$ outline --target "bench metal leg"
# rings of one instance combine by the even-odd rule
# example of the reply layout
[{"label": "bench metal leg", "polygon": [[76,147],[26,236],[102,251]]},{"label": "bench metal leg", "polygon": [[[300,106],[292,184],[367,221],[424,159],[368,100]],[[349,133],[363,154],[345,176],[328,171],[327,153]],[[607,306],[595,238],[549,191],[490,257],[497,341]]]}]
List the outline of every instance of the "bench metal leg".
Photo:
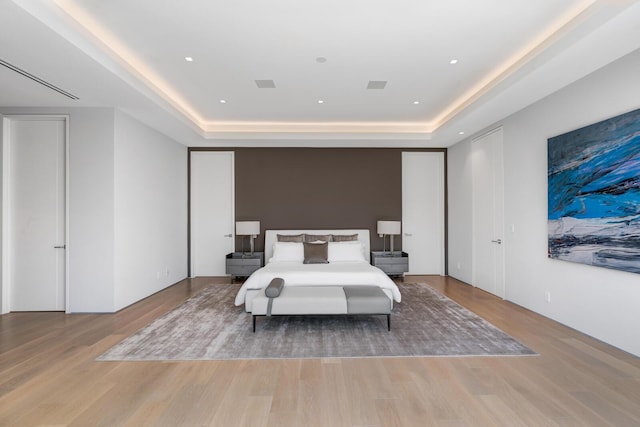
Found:
[{"label": "bench metal leg", "polygon": [[255,334],[256,326],[256,317],[258,316],[254,315],[252,316],[253,320],[253,331]]},{"label": "bench metal leg", "polygon": [[390,316],[390,314],[385,315],[387,316],[388,331],[392,330],[391,329]]}]

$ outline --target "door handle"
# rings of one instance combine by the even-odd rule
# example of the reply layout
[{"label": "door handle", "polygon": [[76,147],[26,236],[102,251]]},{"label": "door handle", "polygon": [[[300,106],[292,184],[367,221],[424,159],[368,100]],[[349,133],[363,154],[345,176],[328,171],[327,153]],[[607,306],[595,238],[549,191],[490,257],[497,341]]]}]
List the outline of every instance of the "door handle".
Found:
[{"label": "door handle", "polygon": [[404,233],[405,236],[410,237],[414,235],[410,233]]},{"label": "door handle", "polygon": [[499,244],[502,244],[502,240],[500,239],[496,239],[498,240],[491,240],[491,242]]},{"label": "door handle", "polygon": [[57,245],[53,247],[56,249],[66,249],[66,245]]},{"label": "door handle", "polygon": [[229,237],[229,238],[234,236],[232,235],[234,234],[225,234],[224,237]]}]

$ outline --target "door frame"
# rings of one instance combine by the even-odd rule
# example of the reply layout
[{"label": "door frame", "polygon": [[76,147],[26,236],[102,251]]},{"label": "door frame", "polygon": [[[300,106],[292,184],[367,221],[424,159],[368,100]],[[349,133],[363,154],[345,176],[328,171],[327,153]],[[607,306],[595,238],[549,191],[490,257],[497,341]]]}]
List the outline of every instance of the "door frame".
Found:
[{"label": "door frame", "polygon": [[[442,209],[438,211],[438,214],[441,225],[441,229],[439,229],[440,248],[439,249],[441,256],[438,268],[438,275],[443,276],[448,276],[448,225],[447,166],[447,150],[435,149],[430,150],[404,150],[401,152],[402,198],[402,212],[403,242],[406,235],[404,230],[406,221],[405,215],[407,211],[405,189],[405,159],[411,156],[434,155],[439,157],[442,175],[440,177],[441,181],[438,190],[441,192],[439,200],[442,204]],[[420,275],[424,273],[413,273],[410,266],[410,271],[404,274],[412,275],[412,273]],[[409,253],[409,262],[411,265],[411,253]]]},{"label": "door frame", "polygon": [[64,281],[65,296],[64,301],[64,312],[69,314],[69,252],[70,248],[69,241],[69,125],[69,114],[4,114],[0,116],[2,120],[2,216],[1,224],[2,239],[1,274],[0,283],[2,299],[0,314],[5,314],[11,311],[10,299],[11,295],[9,254],[9,240],[3,237],[9,235],[10,202],[9,197],[10,173],[11,169],[10,156],[11,143],[10,139],[11,131],[11,122],[19,120],[29,120],[33,121],[44,120],[63,120],[65,133],[64,139],[65,179],[64,185],[65,189],[65,218],[64,223],[65,229],[64,234],[65,238],[64,263],[65,272]]},{"label": "door frame", "polygon": [[[505,223],[504,210],[504,127],[500,125],[485,132],[471,140],[472,148],[473,153],[473,144],[495,133],[502,132],[502,138],[500,142],[500,157],[501,161],[499,165],[499,176],[496,177],[496,171],[494,171],[494,181],[501,180],[502,216],[502,221],[500,225],[501,250],[499,256],[500,257],[498,282],[496,286],[496,296],[503,299],[506,299],[506,277],[505,254],[506,245],[505,241],[504,224]],[[472,228],[472,282],[474,287],[478,287],[477,282],[477,270],[478,266],[475,254],[476,248],[476,241],[477,237],[474,226]],[[476,215],[473,211],[475,207],[472,202],[472,215]],[[472,172],[472,181],[475,177]]]},{"label": "door frame", "polygon": [[235,154],[235,150],[226,148],[214,149],[207,147],[197,148],[191,147],[188,149],[187,162],[187,225],[187,277],[192,278],[194,271],[192,259],[193,257],[192,233],[193,229],[192,220],[192,155],[196,153],[210,153],[229,154],[231,158],[231,185],[232,189],[231,194],[231,213],[232,223],[230,223],[233,243],[235,249]]}]

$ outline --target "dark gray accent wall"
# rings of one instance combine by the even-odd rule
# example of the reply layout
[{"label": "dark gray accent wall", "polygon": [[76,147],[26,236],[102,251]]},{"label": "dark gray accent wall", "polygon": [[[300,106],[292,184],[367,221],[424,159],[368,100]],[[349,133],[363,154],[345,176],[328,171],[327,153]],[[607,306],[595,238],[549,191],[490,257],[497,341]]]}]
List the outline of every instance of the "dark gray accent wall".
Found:
[{"label": "dark gray accent wall", "polygon": [[[392,149],[315,149],[311,148],[257,149],[236,149],[235,159],[236,163],[236,220],[260,220],[262,229],[298,228],[309,229],[338,228],[368,228],[375,233],[376,221],[380,219],[401,220],[402,213],[401,164],[401,151]],[[372,233],[372,248],[382,250],[382,240]],[[264,240],[262,235],[256,242],[256,247],[262,248]]]}]

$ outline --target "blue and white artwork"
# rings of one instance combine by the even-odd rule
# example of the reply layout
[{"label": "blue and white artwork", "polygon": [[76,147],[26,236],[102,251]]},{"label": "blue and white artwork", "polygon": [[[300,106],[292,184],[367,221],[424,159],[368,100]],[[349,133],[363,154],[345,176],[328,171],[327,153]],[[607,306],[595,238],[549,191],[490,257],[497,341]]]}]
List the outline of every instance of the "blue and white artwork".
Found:
[{"label": "blue and white artwork", "polygon": [[640,109],[548,139],[548,229],[549,257],[557,259],[640,273]]}]

